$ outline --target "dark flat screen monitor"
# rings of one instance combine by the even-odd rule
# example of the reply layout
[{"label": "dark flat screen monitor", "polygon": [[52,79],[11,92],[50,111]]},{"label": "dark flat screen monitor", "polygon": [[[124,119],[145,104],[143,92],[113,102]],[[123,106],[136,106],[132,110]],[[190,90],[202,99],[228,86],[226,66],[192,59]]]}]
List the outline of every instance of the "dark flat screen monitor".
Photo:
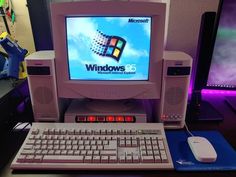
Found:
[{"label": "dark flat screen monitor", "polygon": [[[214,26],[212,42],[210,42],[211,47],[209,47],[209,55],[201,61],[200,67],[202,68],[206,67],[206,69],[203,73],[199,72],[201,74],[205,74],[204,77],[199,77],[197,74],[198,80],[198,85],[194,88],[206,89],[210,89],[219,90],[219,93],[226,93],[221,90],[236,90],[236,0],[220,0],[219,7],[217,15],[216,22]],[[202,100],[200,96],[202,92],[197,92],[199,93],[192,96],[196,96],[192,100],[193,105],[198,105],[192,108],[199,107],[199,115],[196,116],[198,120],[221,120],[222,118],[217,110],[210,104],[206,101]],[[235,95],[233,96],[226,96],[225,99],[228,104],[236,111],[236,99]],[[209,92],[204,90],[204,94],[205,93],[212,93],[212,91]],[[218,93],[216,90],[214,93]]]},{"label": "dark flat screen monitor", "polygon": [[[222,0],[221,6],[221,10],[218,17],[218,25],[216,30],[216,34],[214,46],[212,55],[212,59],[208,75],[207,84],[207,88],[210,88],[222,90],[231,90],[236,91],[236,0]],[[225,96],[226,103],[236,112],[236,97],[234,91],[233,95]]]},{"label": "dark flat screen monitor", "polygon": [[223,6],[223,2],[224,1],[220,0],[218,10],[217,12],[207,12],[202,15],[200,31],[199,32],[198,50],[197,61],[196,73],[194,81],[194,85],[191,98],[189,109],[191,120],[202,120],[206,121],[213,120],[222,120],[223,116],[215,109],[213,105],[210,104],[209,100],[202,99],[202,90],[206,88],[214,88],[208,86],[208,76],[211,77],[209,73],[212,67],[215,63],[215,61],[212,56],[214,56],[214,52],[216,51],[215,46],[215,41],[217,41],[218,35],[218,28],[220,23],[221,16],[221,12]]},{"label": "dark flat screen monitor", "polygon": [[219,21],[217,29],[213,52],[212,55],[212,59],[209,71],[207,82],[207,88],[228,89],[236,89],[236,0],[223,0],[222,2],[221,11],[219,15]]}]

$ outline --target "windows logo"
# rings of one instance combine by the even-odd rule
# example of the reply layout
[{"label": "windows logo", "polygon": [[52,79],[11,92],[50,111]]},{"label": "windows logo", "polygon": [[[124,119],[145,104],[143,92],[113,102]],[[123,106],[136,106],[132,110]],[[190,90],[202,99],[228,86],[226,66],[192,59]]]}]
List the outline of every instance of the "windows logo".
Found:
[{"label": "windows logo", "polygon": [[118,62],[119,62],[121,56],[124,49],[126,43],[125,39],[122,38],[118,36],[110,36],[106,35],[100,31],[98,29],[97,32],[92,42],[92,44],[90,49],[96,54],[101,56],[105,56],[110,57],[114,59]]}]

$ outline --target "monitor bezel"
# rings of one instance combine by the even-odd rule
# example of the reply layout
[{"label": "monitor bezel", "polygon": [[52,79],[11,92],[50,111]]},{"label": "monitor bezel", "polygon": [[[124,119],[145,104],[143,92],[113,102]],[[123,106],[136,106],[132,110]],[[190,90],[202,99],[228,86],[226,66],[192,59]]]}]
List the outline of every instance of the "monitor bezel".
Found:
[{"label": "monitor bezel", "polygon": [[[166,5],[165,3],[147,2],[121,1],[82,1],[80,2],[52,3],[51,6],[53,40],[54,44],[56,73],[58,93],[58,97],[69,98],[83,98],[85,97],[97,99],[126,99],[130,98],[145,99],[160,99],[162,72],[162,62],[164,46],[164,38]],[[122,81],[96,81],[70,80],[67,64],[66,34],[65,17],[70,16],[79,16],[148,16],[152,17],[151,36],[150,56],[149,79],[148,81],[128,81],[130,82]]]}]

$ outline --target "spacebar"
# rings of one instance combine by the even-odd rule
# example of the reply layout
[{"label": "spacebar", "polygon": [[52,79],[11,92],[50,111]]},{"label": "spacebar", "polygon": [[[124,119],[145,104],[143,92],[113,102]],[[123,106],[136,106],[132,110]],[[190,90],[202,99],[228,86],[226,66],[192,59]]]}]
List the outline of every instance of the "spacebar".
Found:
[{"label": "spacebar", "polygon": [[42,160],[45,163],[83,163],[83,161],[84,157],[82,156],[78,156],[62,155],[58,156],[52,155],[45,155]]}]

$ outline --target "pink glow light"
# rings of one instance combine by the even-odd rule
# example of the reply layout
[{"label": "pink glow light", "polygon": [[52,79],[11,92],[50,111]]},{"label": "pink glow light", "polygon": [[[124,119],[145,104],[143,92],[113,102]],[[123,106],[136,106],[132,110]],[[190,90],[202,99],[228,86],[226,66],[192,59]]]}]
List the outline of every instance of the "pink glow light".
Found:
[{"label": "pink glow light", "polygon": [[216,90],[208,89],[204,89],[200,92],[203,94],[217,94],[215,95],[221,94],[226,95],[224,94],[229,95],[236,95],[236,91],[228,90]]}]

